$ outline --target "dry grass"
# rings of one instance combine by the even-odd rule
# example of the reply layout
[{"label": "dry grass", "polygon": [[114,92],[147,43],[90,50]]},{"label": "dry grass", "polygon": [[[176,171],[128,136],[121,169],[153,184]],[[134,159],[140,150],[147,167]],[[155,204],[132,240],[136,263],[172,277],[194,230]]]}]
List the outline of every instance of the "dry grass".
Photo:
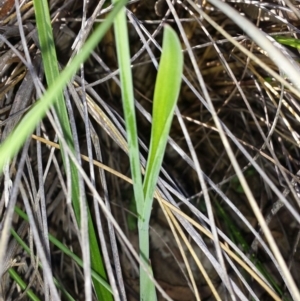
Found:
[{"label": "dry grass", "polygon": [[[128,4],[128,13],[134,83],[142,156],[147,157],[147,147],[149,143],[151,102],[156,74],[155,60],[159,59],[163,23],[170,23],[180,35],[185,56],[184,79],[160,180],[153,210],[151,226],[151,259],[155,278],[172,300],[297,300],[289,293],[290,283],[282,272],[282,268],[266,243],[259,224],[237,175],[213,118],[197,73],[201,73],[209,96],[237,161],[245,176],[255,200],[287,265],[293,280],[299,289],[300,284],[299,273],[300,262],[299,239],[299,123],[300,119],[299,96],[281,83],[229,41],[199,15],[189,1],[177,1],[174,8],[183,30],[178,29],[175,15],[168,10],[166,1],[133,1]],[[85,120],[79,76],[69,84],[65,93],[71,119],[76,126],[78,147],[83,156],[87,154],[86,124],[90,124],[95,176],[89,166],[83,159],[82,166],[119,225],[133,246],[137,248],[137,235],[128,220],[132,215],[132,193],[128,158],[124,151],[124,132],[113,30],[111,28],[85,65],[84,76],[88,98],[88,120]],[[29,207],[53,274],[62,287],[77,300],[85,299],[82,269],[58,248],[48,241],[47,231],[81,257],[80,237],[72,208],[68,202],[68,188],[60,154],[57,150],[57,139],[51,123],[46,117],[19,155],[11,162],[9,173],[14,185],[23,187],[22,191],[8,198],[29,215]],[[14,7],[8,8],[14,2],[7,0],[1,10],[0,63],[0,138],[4,140],[25,112],[37,100],[37,93],[30,73],[21,59],[15,54],[14,49],[24,54]],[[5,265],[1,281],[0,300],[28,300],[28,288],[42,300],[49,300],[49,282],[38,262],[36,240],[32,238],[32,226],[15,214],[12,227],[30,247],[30,255],[11,237],[4,259]],[[105,215],[93,216],[101,225],[101,246],[107,249],[120,300],[138,300],[138,264]],[[296,13],[291,12],[289,1],[267,3],[230,4],[247,17],[267,34],[298,37],[300,20],[296,14],[299,8],[294,2]],[[79,31],[82,14],[82,1],[51,1],[50,5],[58,56],[62,68],[74,54],[71,47]],[[205,1],[202,9],[241,45],[283,78],[285,77],[262,49],[244,34],[240,28],[220,11]],[[37,75],[43,78],[32,5],[30,1],[23,1],[20,9],[29,53]],[[2,224],[6,216],[4,182],[8,179],[1,175],[1,190],[0,215]],[[12,266],[25,282],[26,290],[20,288],[7,271]],[[94,26],[104,18],[110,6],[105,4],[94,21]],[[89,1],[86,12],[89,19],[98,1]],[[298,50],[288,47],[289,53],[298,65]],[[86,187],[86,195],[93,208],[93,199],[90,190]],[[197,66],[192,64],[191,50]],[[62,300],[68,299],[65,293],[61,293]],[[278,191],[283,198],[279,200]],[[122,272],[118,270],[119,261]]]}]

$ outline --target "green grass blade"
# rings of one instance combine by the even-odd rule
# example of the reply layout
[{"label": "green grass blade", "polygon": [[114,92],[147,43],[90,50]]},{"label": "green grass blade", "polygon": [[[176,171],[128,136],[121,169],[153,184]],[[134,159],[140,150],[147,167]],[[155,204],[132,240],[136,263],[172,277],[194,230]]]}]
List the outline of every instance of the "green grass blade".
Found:
[{"label": "green grass blade", "polygon": [[[137,131],[133,87],[132,76],[130,62],[130,58],[129,43],[127,25],[125,8],[123,8],[114,21],[114,27],[118,60],[120,72],[120,76],[122,99],[124,114],[126,125],[126,130],[129,153],[130,163],[133,183],[134,193],[138,215],[141,215],[144,203],[143,190],[139,153],[138,136]],[[121,2],[118,0],[114,0],[111,2],[116,3]]]},{"label": "green grass blade", "polygon": [[289,38],[282,36],[274,36],[273,38],[279,43],[283,45],[285,45],[298,49],[300,49],[300,40],[298,39],[293,38]]},{"label": "green grass blade", "polygon": [[159,66],[154,95],[151,137],[149,152],[147,163],[145,178],[143,185],[145,199],[145,203],[143,213],[143,218],[149,217],[152,205],[153,196],[162,163],[173,116],[180,89],[183,66],[183,55],[182,55],[180,42],[174,30],[172,30],[170,26],[166,26],[164,31],[162,55]]},{"label": "green grass blade", "polygon": [[[128,33],[127,26],[125,9],[123,9],[119,15],[115,18],[114,27],[118,60],[120,72],[120,77],[122,98],[123,108],[125,119],[130,162],[136,208],[138,215],[138,219],[141,219],[144,205],[144,198],[140,162],[140,158],[136,120],[134,101],[133,86],[130,62],[130,57]],[[148,277],[147,272],[140,266],[140,284],[141,300],[144,300],[143,293],[144,291],[147,299],[154,301],[157,299],[154,285]],[[140,257],[147,265],[147,261],[144,261],[143,253]],[[113,0],[112,3],[117,3],[119,0]],[[139,240],[141,240],[141,233],[139,233]],[[152,274],[151,268],[148,273]]]},{"label": "green grass blade", "polygon": [[[34,130],[37,124],[45,115],[47,111],[55,102],[68,82],[76,72],[81,64],[87,59],[92,49],[95,48],[110,26],[121,8],[126,4],[127,0],[120,0],[120,1],[102,24],[94,32],[83,47],[81,51],[59,76],[54,77],[49,84],[49,88],[44,95],[23,118],[15,129],[0,146],[0,173],[2,171],[4,164],[12,158],[19,150],[27,138]],[[95,233],[92,226],[90,217],[89,220],[91,254],[92,268],[96,271],[103,277],[105,274]],[[48,8],[45,2],[35,1],[35,5],[36,13],[39,23],[48,23],[45,16],[50,13],[46,11]],[[41,24],[41,31],[46,30],[47,34],[42,39],[47,44],[42,46],[42,50],[50,51],[48,47],[52,47],[53,43],[47,40],[52,38],[52,32],[51,27]],[[99,299],[112,300],[110,292],[94,281],[95,288]],[[64,135],[68,142],[72,141],[65,126],[65,131]],[[75,178],[74,183],[78,183],[76,177],[78,177],[76,169],[72,169],[72,174]],[[60,111],[64,110],[59,102],[57,105],[58,114],[65,114]],[[53,52],[47,60],[46,64],[50,62],[53,57]],[[56,67],[50,70],[53,76]],[[51,62],[55,65],[57,60]],[[73,208],[76,209],[76,203]],[[67,122],[67,118],[63,121]]]},{"label": "green grass blade", "polygon": [[[83,263],[81,259],[62,243],[52,235],[49,232],[49,241],[78,264],[81,267],[83,267]],[[93,279],[103,286],[110,292],[112,293],[112,291],[110,285],[98,274],[93,270],[91,272]],[[11,230],[11,234],[27,253],[30,254],[31,250],[30,249],[17,233],[12,229]],[[28,222],[28,217],[20,208],[16,206],[15,208],[15,212],[24,220]]]},{"label": "green grass blade", "polygon": [[[10,277],[20,285],[21,289],[25,290],[27,286],[25,283],[13,268],[10,268],[8,271],[10,275]],[[30,249],[23,241],[13,229],[11,229],[11,233],[13,237],[17,240],[26,252],[30,255],[31,250]],[[65,297],[65,300],[74,301],[76,300],[62,287],[58,281],[54,278],[54,282],[57,287],[61,290]],[[30,290],[26,290],[26,294],[28,295],[29,299],[36,301],[37,301],[41,300],[29,289]]]},{"label": "green grass blade", "polygon": [[[174,112],[180,89],[183,66],[183,57],[180,42],[174,30],[170,26],[165,26],[163,40],[162,54],[157,75],[154,95],[152,121],[151,138],[143,188],[145,201],[142,218],[139,221],[139,241],[140,251],[145,261],[148,262],[149,256],[149,223],[154,193],[163,159]],[[155,293],[153,284],[145,271],[142,269],[140,270],[141,300],[154,300],[148,299],[149,293],[152,299]],[[150,267],[148,272],[151,273]]]},{"label": "green grass blade", "polygon": [[68,82],[74,75],[82,63],[88,58],[91,51],[93,49],[97,46],[102,38],[113,22],[120,9],[127,3],[127,0],[120,0],[111,13],[106,18],[104,22],[98,27],[95,30],[80,51],[69,65],[64,69],[56,80],[48,89],[43,96],[22,119],[15,129],[0,146],[0,172],[1,174],[5,163],[15,156],[22,146],[27,138],[34,130],[36,126],[45,115],[50,106],[53,105],[57,97],[57,91],[62,91]]},{"label": "green grass blade", "polygon": [[[48,4],[47,0],[34,0],[34,6],[39,38],[45,73],[48,85],[51,86],[59,75],[59,71],[53,35]],[[80,228],[83,219],[81,218],[82,214],[87,215],[87,228],[89,240],[91,266],[95,270],[105,279],[107,279],[106,273],[98,242],[97,237],[89,210],[85,212],[81,212],[81,202],[80,197],[82,194],[80,191],[80,181],[77,169],[73,162],[70,162],[72,193],[72,202],[78,225]],[[54,104],[62,129],[64,137],[71,150],[74,150],[74,146],[70,124],[62,90],[61,90],[56,93],[57,98]],[[94,286],[98,299],[113,300],[110,292],[104,287],[97,282],[94,281]],[[65,169],[66,167],[66,159],[64,156],[63,146],[60,144]]]},{"label": "green grass blade", "polygon": [[[16,271],[12,268],[11,267],[8,271],[11,278],[19,285],[22,290],[25,290],[27,287],[27,285]],[[37,301],[41,301],[38,297],[31,289],[27,289],[26,292],[27,295],[29,300]]]}]

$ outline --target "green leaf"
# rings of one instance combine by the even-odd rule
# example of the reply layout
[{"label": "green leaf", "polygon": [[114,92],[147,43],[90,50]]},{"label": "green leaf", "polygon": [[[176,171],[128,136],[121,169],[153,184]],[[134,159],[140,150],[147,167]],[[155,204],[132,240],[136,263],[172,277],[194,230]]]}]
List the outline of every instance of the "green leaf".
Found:
[{"label": "green leaf", "polygon": [[293,38],[289,38],[282,36],[274,36],[273,38],[279,43],[283,45],[285,45],[298,49],[300,49],[300,40],[298,39]]},{"label": "green leaf", "polygon": [[111,25],[115,17],[119,11],[127,2],[127,0],[120,0],[120,1],[106,18],[104,22],[98,27],[95,30],[80,51],[74,58],[72,62],[63,70],[55,81],[48,89],[43,96],[28,112],[19,123],[14,130],[0,146],[0,173],[2,173],[3,168],[7,161],[10,161],[18,152],[28,137],[34,130],[37,125],[45,115],[47,111],[54,103],[57,98],[57,93],[63,90],[67,83],[74,75],[80,66],[89,56],[91,52],[99,43],[104,35]]},{"label": "green leaf", "polygon": [[[118,62],[120,74],[121,89],[123,108],[126,126],[126,131],[130,163],[135,198],[138,215],[141,215],[144,203],[142,180],[140,162],[140,155],[138,141],[134,100],[133,86],[130,59],[129,42],[125,7],[115,19],[114,23],[114,27],[116,43]],[[113,0],[112,3],[118,3],[120,0]]]},{"label": "green leaf", "polygon": [[[80,66],[89,56],[91,52],[97,45],[111,25],[115,17],[123,6],[127,3],[127,0],[121,0],[114,8],[101,25],[94,32],[71,63],[65,68],[63,72],[59,75],[54,45],[49,13],[48,4],[46,0],[35,0],[34,4],[43,59],[45,64],[45,68],[46,76],[49,87],[42,98],[32,108],[19,123],[14,130],[0,146],[0,172],[2,172],[4,164],[12,159],[20,149],[28,137],[34,130],[37,124],[45,115],[48,109],[54,104],[61,122],[64,136],[72,151],[73,148],[72,136],[68,122],[68,117],[65,110],[64,100],[62,96],[62,90],[74,75]],[[91,251],[91,258],[92,268],[106,280],[106,277],[95,232],[92,225],[91,217],[89,217],[89,235]],[[78,186],[78,176],[76,168],[71,164],[73,204],[78,223],[80,224],[78,196],[76,193]],[[104,287],[94,280],[94,286],[99,300],[112,300],[112,294]]]},{"label": "green leaf", "polygon": [[28,288],[28,284],[24,281],[23,280],[15,269],[11,268],[8,271],[10,275],[11,278],[19,285],[22,290],[26,292],[26,296],[27,295],[29,300],[37,301],[41,301],[40,300],[30,288]]},{"label": "green leaf", "polygon": [[[49,232],[49,241],[59,249],[65,254],[68,256],[81,267],[83,267],[83,261],[66,246],[52,235]],[[93,279],[103,286],[110,292],[112,293],[112,290],[109,284],[97,273],[93,270],[92,269],[91,274]],[[11,234],[22,247],[29,255],[31,254],[31,250],[17,233],[12,229],[11,230]],[[15,208],[15,212],[23,219],[28,222],[28,217],[20,208],[16,206]],[[63,290],[63,293],[67,294],[67,292]],[[56,279],[54,279],[55,283],[57,283]]]},{"label": "green leaf", "polygon": [[183,57],[180,42],[174,30],[169,26],[165,26],[164,32],[162,53],[157,75],[154,95],[152,119],[151,138],[143,188],[145,202],[142,217],[139,221],[139,245],[142,258],[149,267],[148,273],[143,270],[145,269],[140,269],[141,300],[156,300],[155,287],[149,278],[147,273],[153,274],[149,262],[149,225],[154,193],[162,163],[177,100],[179,95],[183,66]]},{"label": "green leaf", "polygon": [[[34,0],[34,5],[39,39],[43,61],[46,78],[49,86],[53,84],[59,75],[58,65],[53,35],[48,4],[47,0]],[[70,165],[72,194],[72,202],[77,221],[79,228],[81,227],[82,215],[86,216],[88,220],[88,230],[90,249],[91,266],[95,270],[105,279],[107,278],[105,269],[92,219],[89,209],[85,206],[83,206],[85,212],[81,212],[81,202],[80,197],[82,194],[80,191],[80,178],[75,164],[71,160]],[[58,116],[64,137],[70,149],[74,152],[74,145],[71,128],[62,90],[58,90],[57,93],[57,99],[54,106]],[[97,282],[93,281],[94,286],[98,299],[113,300],[110,292],[104,287]],[[62,144],[60,142],[61,152],[65,169],[67,166]],[[85,197],[82,201],[86,203]]]},{"label": "green leaf", "polygon": [[180,42],[174,30],[169,26],[165,26],[163,41],[163,49],[157,76],[154,95],[152,121],[151,138],[144,183],[143,184],[144,195],[146,199],[143,212],[143,216],[144,218],[150,215],[149,213],[151,210],[153,197],[161,166],[173,117],[176,104],[179,94],[181,83],[181,79],[183,68],[183,57]]}]

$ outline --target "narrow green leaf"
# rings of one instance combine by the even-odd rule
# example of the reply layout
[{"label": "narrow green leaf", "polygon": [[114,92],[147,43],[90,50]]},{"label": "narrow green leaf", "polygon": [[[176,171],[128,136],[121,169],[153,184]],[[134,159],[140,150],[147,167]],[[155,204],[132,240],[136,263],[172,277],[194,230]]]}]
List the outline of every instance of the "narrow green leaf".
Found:
[{"label": "narrow green leaf", "polygon": [[298,49],[300,49],[300,40],[298,39],[293,38],[289,38],[282,36],[274,36],[273,38],[279,43],[283,45],[285,45]]},{"label": "narrow green leaf", "polygon": [[[114,27],[118,60],[119,67],[123,108],[126,126],[126,130],[131,170],[133,183],[134,193],[138,215],[141,215],[144,204],[143,189],[141,172],[140,161],[140,156],[136,123],[136,119],[134,101],[133,85],[132,78],[130,58],[129,43],[125,8],[123,8],[114,21]],[[111,2],[116,3],[121,2],[118,0],[114,0]]]},{"label": "narrow green leaf", "polygon": [[[90,53],[98,44],[112,23],[119,11],[127,2],[127,0],[121,0],[106,18],[106,20],[97,28],[78,54],[59,76],[55,69],[57,68],[57,62],[52,53],[50,53],[49,57],[45,57],[45,66],[50,64],[53,58],[52,64],[56,66],[49,66],[50,79],[46,78],[50,86],[42,99],[35,104],[31,110],[27,113],[14,130],[0,146],[0,172],[2,172],[4,164],[12,158],[19,150],[27,138],[34,130],[37,124],[45,115],[50,106],[55,104],[64,129],[64,135],[72,150],[73,149],[71,135],[68,128],[66,115],[63,113],[64,107],[63,99],[59,101],[63,89],[76,72],[81,64],[87,59]],[[40,38],[42,51],[48,52],[53,46],[53,41],[47,41],[53,39],[51,27],[49,24],[50,17],[45,16],[49,13],[47,1],[43,0],[35,0],[34,4],[36,12],[38,26],[39,34],[45,35]],[[94,229],[89,217],[89,223],[92,267],[98,273],[106,278]],[[110,292],[94,281],[94,285],[99,299],[106,300],[113,300]],[[77,169],[71,168],[73,184],[78,182]],[[77,218],[79,217],[79,211],[75,209],[80,207],[74,201],[74,207]],[[57,99],[58,103],[54,104]],[[75,195],[75,200],[78,198]],[[47,25],[42,23],[48,23]]]},{"label": "narrow green leaf", "polygon": [[[125,9],[124,8],[116,18],[114,24],[118,61],[120,72],[120,77],[122,97],[123,109],[125,118],[127,139],[128,143],[129,155],[133,185],[136,210],[138,214],[138,219],[142,218],[141,216],[145,202],[144,201],[144,197],[142,180],[140,162],[140,156],[135,112],[133,88],[132,76],[130,62],[130,58],[129,43]],[[140,284],[141,300],[145,299],[142,292],[146,292],[147,300],[155,301],[157,298],[154,284],[149,279],[146,271],[140,266]],[[140,259],[147,265],[147,260],[144,260],[143,254],[141,253]],[[139,240],[142,241],[141,235],[143,235],[139,230]],[[120,2],[118,0],[111,1],[114,3]],[[148,273],[152,274],[151,267]]]},{"label": "narrow green leaf", "polygon": [[[81,267],[83,267],[83,261],[67,247],[52,235],[49,232],[49,241],[78,264]],[[112,290],[109,284],[97,273],[93,270],[91,272],[93,279],[106,288],[108,291],[112,293]],[[28,254],[32,253],[30,249],[17,233],[12,229],[11,230],[11,234]],[[16,206],[15,208],[15,212],[23,219],[28,222],[28,217],[20,208]],[[68,292],[63,292],[66,293]]]},{"label": "narrow green leaf", "polygon": [[[34,0],[35,13],[41,50],[45,73],[48,85],[53,84],[59,75],[58,65],[53,35],[48,4],[47,0]],[[88,229],[90,248],[91,264],[92,268],[98,272],[104,279],[107,279],[106,273],[99,246],[90,211],[86,208],[88,219]],[[65,140],[70,148],[74,153],[74,145],[71,128],[62,90],[57,91],[57,99],[54,106],[58,116]],[[77,169],[72,160],[70,163],[72,195],[72,202],[77,221],[79,227],[81,227],[81,219],[80,196],[80,181]],[[94,281],[94,286],[98,299],[113,300],[111,293],[109,293],[105,287]],[[66,159],[64,156],[63,145],[60,146],[65,169],[66,167]]]},{"label": "narrow green leaf", "polygon": [[106,18],[104,22],[98,27],[95,30],[80,51],[73,60],[61,73],[52,85],[47,90],[41,100],[38,101],[22,119],[15,129],[0,146],[0,173],[2,173],[3,168],[7,161],[10,161],[18,152],[28,137],[34,130],[37,125],[45,115],[47,111],[54,103],[57,97],[57,92],[62,90],[74,75],[82,63],[89,57],[91,50],[95,48],[113,22],[120,9],[126,4],[128,0],[120,0],[120,1]]},{"label": "narrow green leaf", "polygon": [[27,295],[29,300],[37,301],[41,301],[40,300],[33,291],[29,288],[27,288],[28,285],[23,280],[17,272],[12,268],[11,267],[8,271],[10,275],[10,276],[20,287],[23,291],[26,290],[26,295]]},{"label": "narrow green leaf", "polygon": [[183,54],[182,54],[180,42],[174,30],[170,26],[165,26],[163,41],[163,48],[156,81],[153,104],[151,139],[144,183],[143,183],[145,202],[143,213],[144,218],[150,215],[152,204],[153,195],[159,174],[164,154],[171,125],[176,104],[179,94],[181,83],[181,79],[183,68]]},{"label": "narrow green leaf", "polygon": [[180,42],[174,30],[170,26],[165,26],[163,40],[162,54],[157,75],[154,95],[152,121],[151,138],[143,186],[143,190],[145,201],[142,217],[139,221],[139,244],[142,257],[144,261],[150,267],[147,274],[144,269],[140,269],[140,278],[141,300],[152,300],[156,297],[154,285],[148,276],[152,271],[149,262],[149,223],[151,212],[154,192],[157,182],[163,159],[174,112],[180,89],[183,66],[183,57]]}]

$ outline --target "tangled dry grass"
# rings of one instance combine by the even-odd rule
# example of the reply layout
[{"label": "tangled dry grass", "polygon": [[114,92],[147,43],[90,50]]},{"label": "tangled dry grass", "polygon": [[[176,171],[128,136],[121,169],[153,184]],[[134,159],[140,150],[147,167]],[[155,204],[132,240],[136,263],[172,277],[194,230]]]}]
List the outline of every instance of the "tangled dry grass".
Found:
[{"label": "tangled dry grass", "polygon": [[[202,15],[202,10],[240,45],[252,53],[282,78],[286,76],[265,51],[228,17],[209,2],[175,1],[129,1],[127,11],[141,155],[147,158],[147,146],[149,142],[151,104],[156,74],[155,62],[159,59],[163,25],[168,22],[177,32],[181,39],[185,58],[184,75],[181,92],[159,183],[160,196],[154,205],[151,224],[151,261],[157,282],[172,300],[297,300],[291,288],[300,288],[299,213],[299,145],[299,96],[229,40]],[[0,300],[36,300],[49,300],[53,297],[49,281],[37,255],[38,243],[41,245],[58,285],[61,300],[84,300],[84,278],[82,268],[49,239],[48,232],[81,258],[80,234],[69,199],[68,185],[60,154],[57,149],[57,136],[51,122],[46,117],[1,177],[0,225],[4,224],[7,212],[16,206],[27,213],[31,224],[15,213],[12,228],[27,245],[28,251],[12,236],[6,249],[1,251],[3,261],[0,294]],[[137,249],[137,239],[132,198],[128,157],[123,148],[125,134],[121,103],[113,29],[110,29],[84,66],[84,75],[88,115],[86,116],[82,96],[80,72],[66,88],[65,95],[78,152],[86,156],[92,148],[93,172],[89,163],[91,157],[82,157],[82,166],[131,244]],[[13,1],[1,1],[0,72],[0,136],[2,142],[39,96],[27,64],[16,55],[16,50],[24,57],[27,50],[37,75],[45,84],[32,2],[22,0],[17,11]],[[106,269],[111,272],[109,280],[115,279],[115,300],[138,300],[138,264],[106,216],[94,209],[92,192],[86,187],[86,197],[93,211],[93,217],[97,223],[102,252],[108,256]],[[226,1],[269,36],[298,37],[300,20],[297,1]],[[58,57],[62,69],[76,52],[72,46],[79,33],[84,6],[82,1],[49,0]],[[245,189],[238,179],[234,164],[228,153],[229,145],[247,181],[256,204],[270,230],[270,234],[264,235]],[[111,8],[109,1],[90,1],[86,3],[85,12],[93,27],[103,20]],[[273,237],[292,278],[286,278],[282,265],[269,243],[267,235]],[[281,45],[271,41],[298,66],[299,51],[295,48]],[[211,99],[214,109],[229,142],[225,147],[206,97]],[[22,43],[17,15],[19,9],[21,15],[26,44]],[[13,194],[7,197],[5,181],[13,181]],[[23,286],[13,277],[13,270],[23,279]],[[39,233],[40,241],[36,241],[33,231]],[[91,130],[87,138],[86,126]]]}]

